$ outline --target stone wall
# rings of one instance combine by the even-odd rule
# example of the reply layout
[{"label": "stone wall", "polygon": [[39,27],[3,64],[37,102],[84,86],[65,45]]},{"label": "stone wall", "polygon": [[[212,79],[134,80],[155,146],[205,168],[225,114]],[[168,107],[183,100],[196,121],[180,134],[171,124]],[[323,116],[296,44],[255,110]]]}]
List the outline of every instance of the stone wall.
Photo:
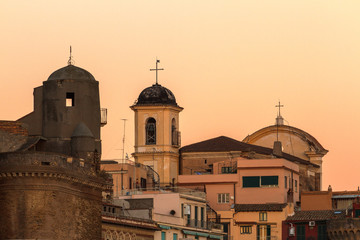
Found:
[{"label": "stone wall", "polygon": [[0,153],[0,239],[101,239],[101,214],[102,200],[101,193],[107,186],[102,179],[79,160],[56,154],[34,152],[26,152],[22,153]]},{"label": "stone wall", "polygon": [[21,147],[26,141],[28,132],[27,132],[26,128],[23,127],[21,123],[12,121],[0,121],[0,152],[8,152],[15,151]]}]

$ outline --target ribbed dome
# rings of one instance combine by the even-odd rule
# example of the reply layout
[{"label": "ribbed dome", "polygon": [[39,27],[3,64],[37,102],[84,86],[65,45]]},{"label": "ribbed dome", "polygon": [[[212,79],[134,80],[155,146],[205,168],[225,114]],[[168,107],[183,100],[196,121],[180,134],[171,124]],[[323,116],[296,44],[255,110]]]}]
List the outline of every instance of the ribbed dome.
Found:
[{"label": "ribbed dome", "polygon": [[73,65],[69,65],[67,66],[57,70],[50,75],[48,79],[48,81],[55,80],[86,80],[95,81],[95,79],[93,75],[87,71],[81,68],[77,67]]},{"label": "ribbed dome", "polygon": [[169,105],[178,106],[174,95],[170,90],[158,84],[155,84],[145,89],[141,92],[135,105],[158,105],[160,104],[165,105]]}]

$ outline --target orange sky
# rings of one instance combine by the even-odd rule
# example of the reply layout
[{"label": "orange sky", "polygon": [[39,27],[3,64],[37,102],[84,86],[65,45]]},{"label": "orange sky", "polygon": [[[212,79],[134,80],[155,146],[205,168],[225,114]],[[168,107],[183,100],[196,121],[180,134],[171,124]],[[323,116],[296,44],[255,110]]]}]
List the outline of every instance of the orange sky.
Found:
[{"label": "orange sky", "polygon": [[1,120],[14,120],[32,111],[33,101],[33,88],[41,85],[53,71],[66,65],[69,53],[69,45],[73,46],[74,64],[90,71],[100,83],[101,104],[108,109],[108,125],[102,129],[103,149],[103,159],[121,158],[123,127],[121,119],[128,118],[126,130],[126,152],[130,154],[133,150],[133,113],[129,108],[142,90],[155,82],[155,73],[148,70],[155,66],[155,57],[159,58],[165,71],[159,73],[159,83],[172,90],[180,106],[184,107],[180,121],[183,146],[192,143],[221,135],[241,140],[247,135],[263,127],[274,124],[276,113],[275,105],[279,99],[286,106],[282,110],[283,117],[292,125],[311,133],[329,152],[324,159],[324,188],[331,184],[334,190],[357,190],[359,175],[358,149],[360,132],[360,103],[359,98],[360,80],[360,1],[302,1],[274,0],[270,1],[214,0],[191,0],[171,1],[167,0],[59,1],[25,1],[1,0],[0,5],[0,27],[1,31],[0,50],[0,77],[1,81],[0,98]]}]

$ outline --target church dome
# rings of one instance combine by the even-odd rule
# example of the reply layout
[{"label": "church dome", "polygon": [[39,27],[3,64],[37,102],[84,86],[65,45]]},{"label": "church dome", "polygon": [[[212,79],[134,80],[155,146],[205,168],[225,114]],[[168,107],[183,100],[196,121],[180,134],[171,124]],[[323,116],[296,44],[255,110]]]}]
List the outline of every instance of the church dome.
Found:
[{"label": "church dome", "polygon": [[159,84],[155,84],[143,90],[140,94],[135,105],[169,105],[178,106],[174,95],[170,90],[164,87]]},{"label": "church dome", "polygon": [[86,80],[95,81],[95,79],[93,75],[87,71],[81,68],[77,67],[73,65],[69,65],[65,67],[59,69],[54,72],[49,76],[48,81],[55,80]]}]

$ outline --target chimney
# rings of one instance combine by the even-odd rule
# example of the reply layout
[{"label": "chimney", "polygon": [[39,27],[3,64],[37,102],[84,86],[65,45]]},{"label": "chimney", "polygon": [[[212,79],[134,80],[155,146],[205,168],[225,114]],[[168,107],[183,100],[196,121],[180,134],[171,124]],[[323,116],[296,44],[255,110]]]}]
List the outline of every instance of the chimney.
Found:
[{"label": "chimney", "polygon": [[274,142],[273,151],[273,155],[278,156],[282,156],[282,143],[280,141],[276,141]]}]

